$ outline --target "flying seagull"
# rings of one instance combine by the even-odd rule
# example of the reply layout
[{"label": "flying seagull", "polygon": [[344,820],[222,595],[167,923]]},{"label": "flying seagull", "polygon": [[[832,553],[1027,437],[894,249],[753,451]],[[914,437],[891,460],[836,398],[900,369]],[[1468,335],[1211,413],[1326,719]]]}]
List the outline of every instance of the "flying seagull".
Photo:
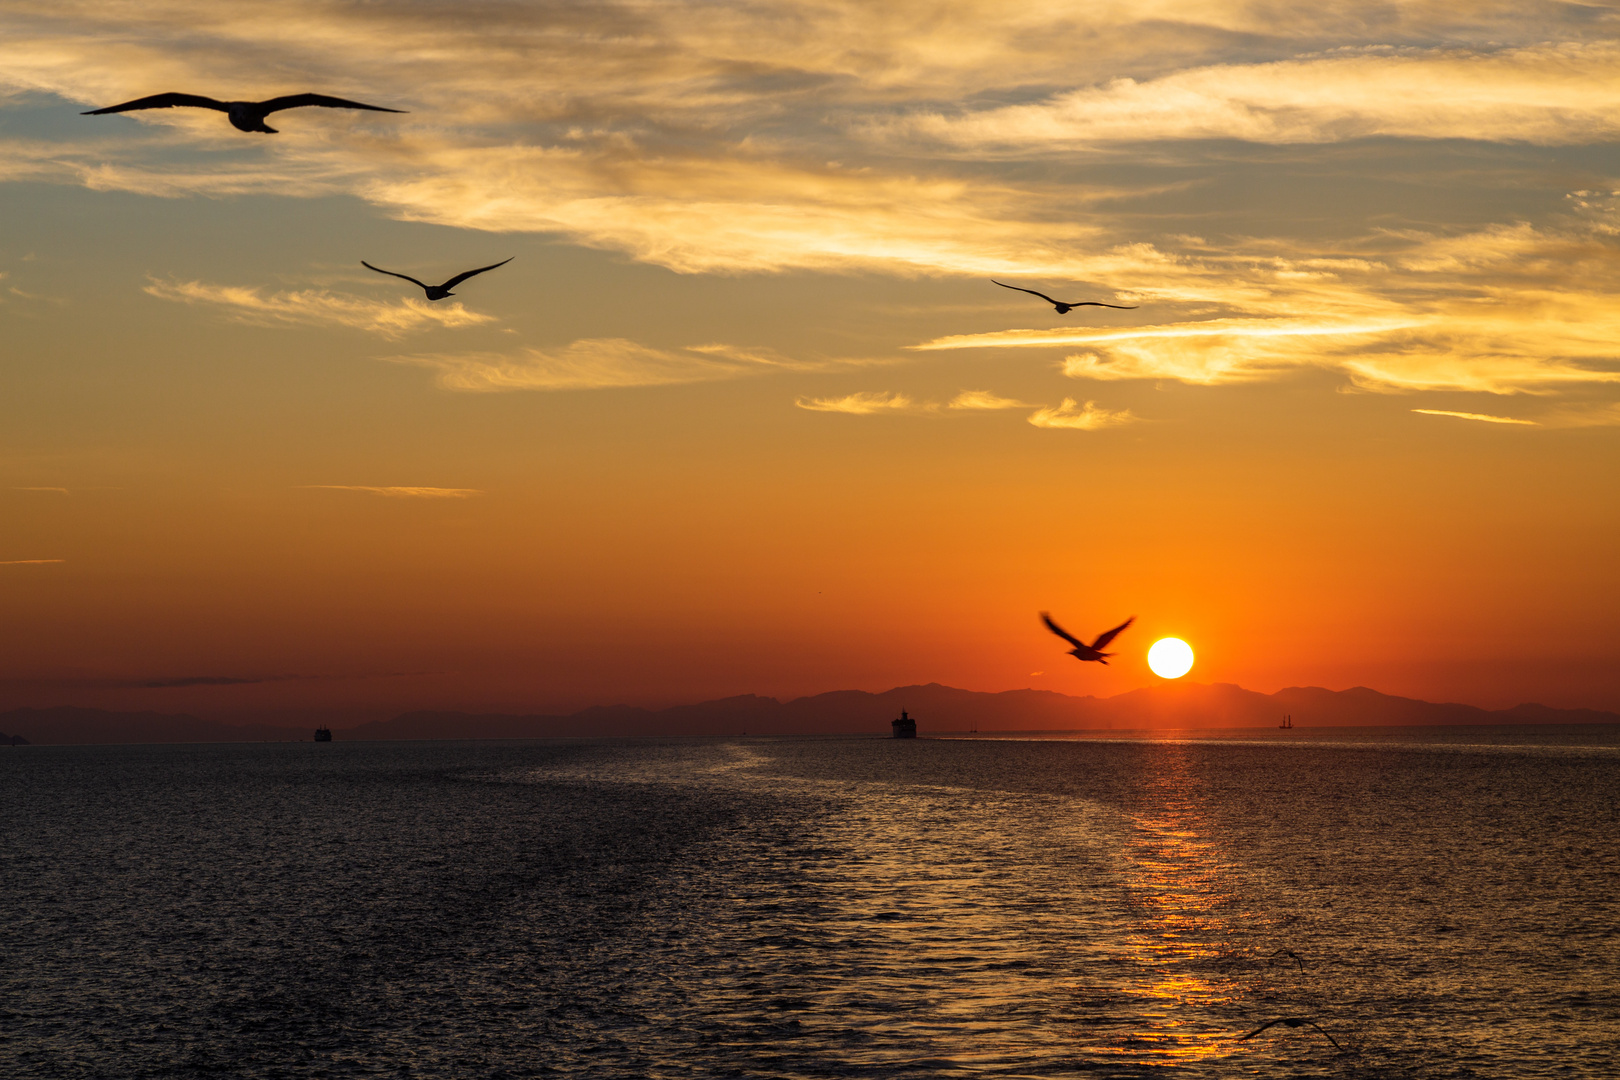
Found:
[{"label": "flying seagull", "polygon": [[1050,297],[1036,291],[1008,285],[992,279],[993,283],[1003,287],[1032,294],[1054,305],[1058,314],[1066,314],[1074,308],[1081,306],[1098,306],[1123,310],[1134,310],[1136,306],[1128,306],[1114,305],[1098,302],[1074,302],[1070,303],[1057,301]]},{"label": "flying seagull", "polygon": [[407,275],[397,273],[380,269],[362,260],[362,265],[374,271],[407,280],[424,289],[428,300],[435,301],[454,295],[450,290],[465,280],[479,274],[496,268],[512,261],[513,257],[501,262],[462,273],[439,285],[429,285]]},{"label": "flying seagull", "polygon": [[1118,626],[1099,635],[1093,643],[1089,645],[1065,631],[1053,621],[1048,613],[1042,611],[1041,616],[1047,628],[1074,646],[1069,653],[1082,661],[1096,661],[1107,665],[1106,657],[1114,654],[1100,651],[1105,647],[1134,621],[1134,615]]},{"label": "flying seagull", "polygon": [[1273,1020],[1241,1037],[1240,1041],[1249,1039],[1273,1026],[1281,1024],[1290,1028],[1297,1028],[1308,1025],[1316,1030],[1329,1040],[1337,1049],[1343,1052],[1343,1047],[1328,1033],[1313,1021],[1307,1018],[1299,1017],[1287,1017]]},{"label": "flying seagull", "polygon": [[291,108],[314,106],[400,113],[406,111],[381,107],[314,93],[287,95],[260,102],[242,101],[223,102],[206,96],[178,93],[163,93],[137,99],[125,103],[85,112],[80,115],[99,115],[146,109],[180,107],[197,107],[226,112],[230,123],[239,130],[246,132],[277,133],[277,129],[269,127],[264,121],[270,113]]}]

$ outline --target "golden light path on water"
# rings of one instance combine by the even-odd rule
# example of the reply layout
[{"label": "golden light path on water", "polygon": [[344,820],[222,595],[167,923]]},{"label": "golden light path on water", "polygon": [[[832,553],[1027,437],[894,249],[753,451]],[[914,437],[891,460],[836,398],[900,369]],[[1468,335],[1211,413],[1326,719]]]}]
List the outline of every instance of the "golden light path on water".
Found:
[{"label": "golden light path on water", "polygon": [[1180,747],[1165,743],[1158,768],[1144,779],[1155,792],[1155,811],[1135,817],[1136,834],[1126,849],[1126,877],[1140,912],[1141,928],[1127,937],[1132,960],[1151,977],[1134,994],[1141,1000],[1138,1015],[1152,1020],[1118,1051],[1127,1054],[1150,1050],[1152,1058],[1190,1060],[1226,1056],[1238,1048],[1234,1033],[1186,1019],[1190,1016],[1210,1016],[1208,1009],[1233,1003],[1237,988],[1232,979],[1203,973],[1199,968],[1218,964],[1223,950],[1217,941],[1228,936],[1228,919],[1220,912],[1236,899],[1225,883],[1219,849],[1211,839],[1190,786],[1195,783]]}]

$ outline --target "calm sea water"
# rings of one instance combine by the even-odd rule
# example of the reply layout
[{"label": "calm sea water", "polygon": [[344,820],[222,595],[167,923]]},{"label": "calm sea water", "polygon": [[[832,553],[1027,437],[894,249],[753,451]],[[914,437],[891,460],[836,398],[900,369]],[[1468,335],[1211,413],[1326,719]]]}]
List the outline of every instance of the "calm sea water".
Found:
[{"label": "calm sea water", "polygon": [[[1218,739],[942,740],[798,739],[26,748],[0,750],[0,1075],[11,1077],[601,1076],[702,1077],[1146,1076],[1613,1077],[1620,1071],[1620,728],[1230,733]],[[1279,1017],[1308,1017],[1322,1028],[1275,1026],[1246,1041],[1242,1035]]]}]

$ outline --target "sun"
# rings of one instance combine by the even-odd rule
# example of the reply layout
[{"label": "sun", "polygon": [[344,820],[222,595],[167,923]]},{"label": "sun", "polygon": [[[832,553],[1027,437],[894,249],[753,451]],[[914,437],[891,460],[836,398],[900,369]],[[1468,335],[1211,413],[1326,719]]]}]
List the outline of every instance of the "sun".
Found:
[{"label": "sun", "polygon": [[1186,674],[1192,668],[1194,661],[1193,649],[1184,641],[1174,637],[1157,640],[1150,648],[1147,656],[1148,664],[1154,673],[1165,679],[1176,679]]}]

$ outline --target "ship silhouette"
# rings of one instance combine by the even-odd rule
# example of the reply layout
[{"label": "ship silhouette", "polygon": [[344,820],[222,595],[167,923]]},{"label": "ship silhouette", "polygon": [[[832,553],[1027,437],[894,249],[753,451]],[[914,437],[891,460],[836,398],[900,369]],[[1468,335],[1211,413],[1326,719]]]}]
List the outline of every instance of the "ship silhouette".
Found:
[{"label": "ship silhouette", "polygon": [[902,710],[901,716],[891,721],[893,732],[892,737],[898,739],[916,738],[917,731],[915,719],[910,717],[906,711]]}]

